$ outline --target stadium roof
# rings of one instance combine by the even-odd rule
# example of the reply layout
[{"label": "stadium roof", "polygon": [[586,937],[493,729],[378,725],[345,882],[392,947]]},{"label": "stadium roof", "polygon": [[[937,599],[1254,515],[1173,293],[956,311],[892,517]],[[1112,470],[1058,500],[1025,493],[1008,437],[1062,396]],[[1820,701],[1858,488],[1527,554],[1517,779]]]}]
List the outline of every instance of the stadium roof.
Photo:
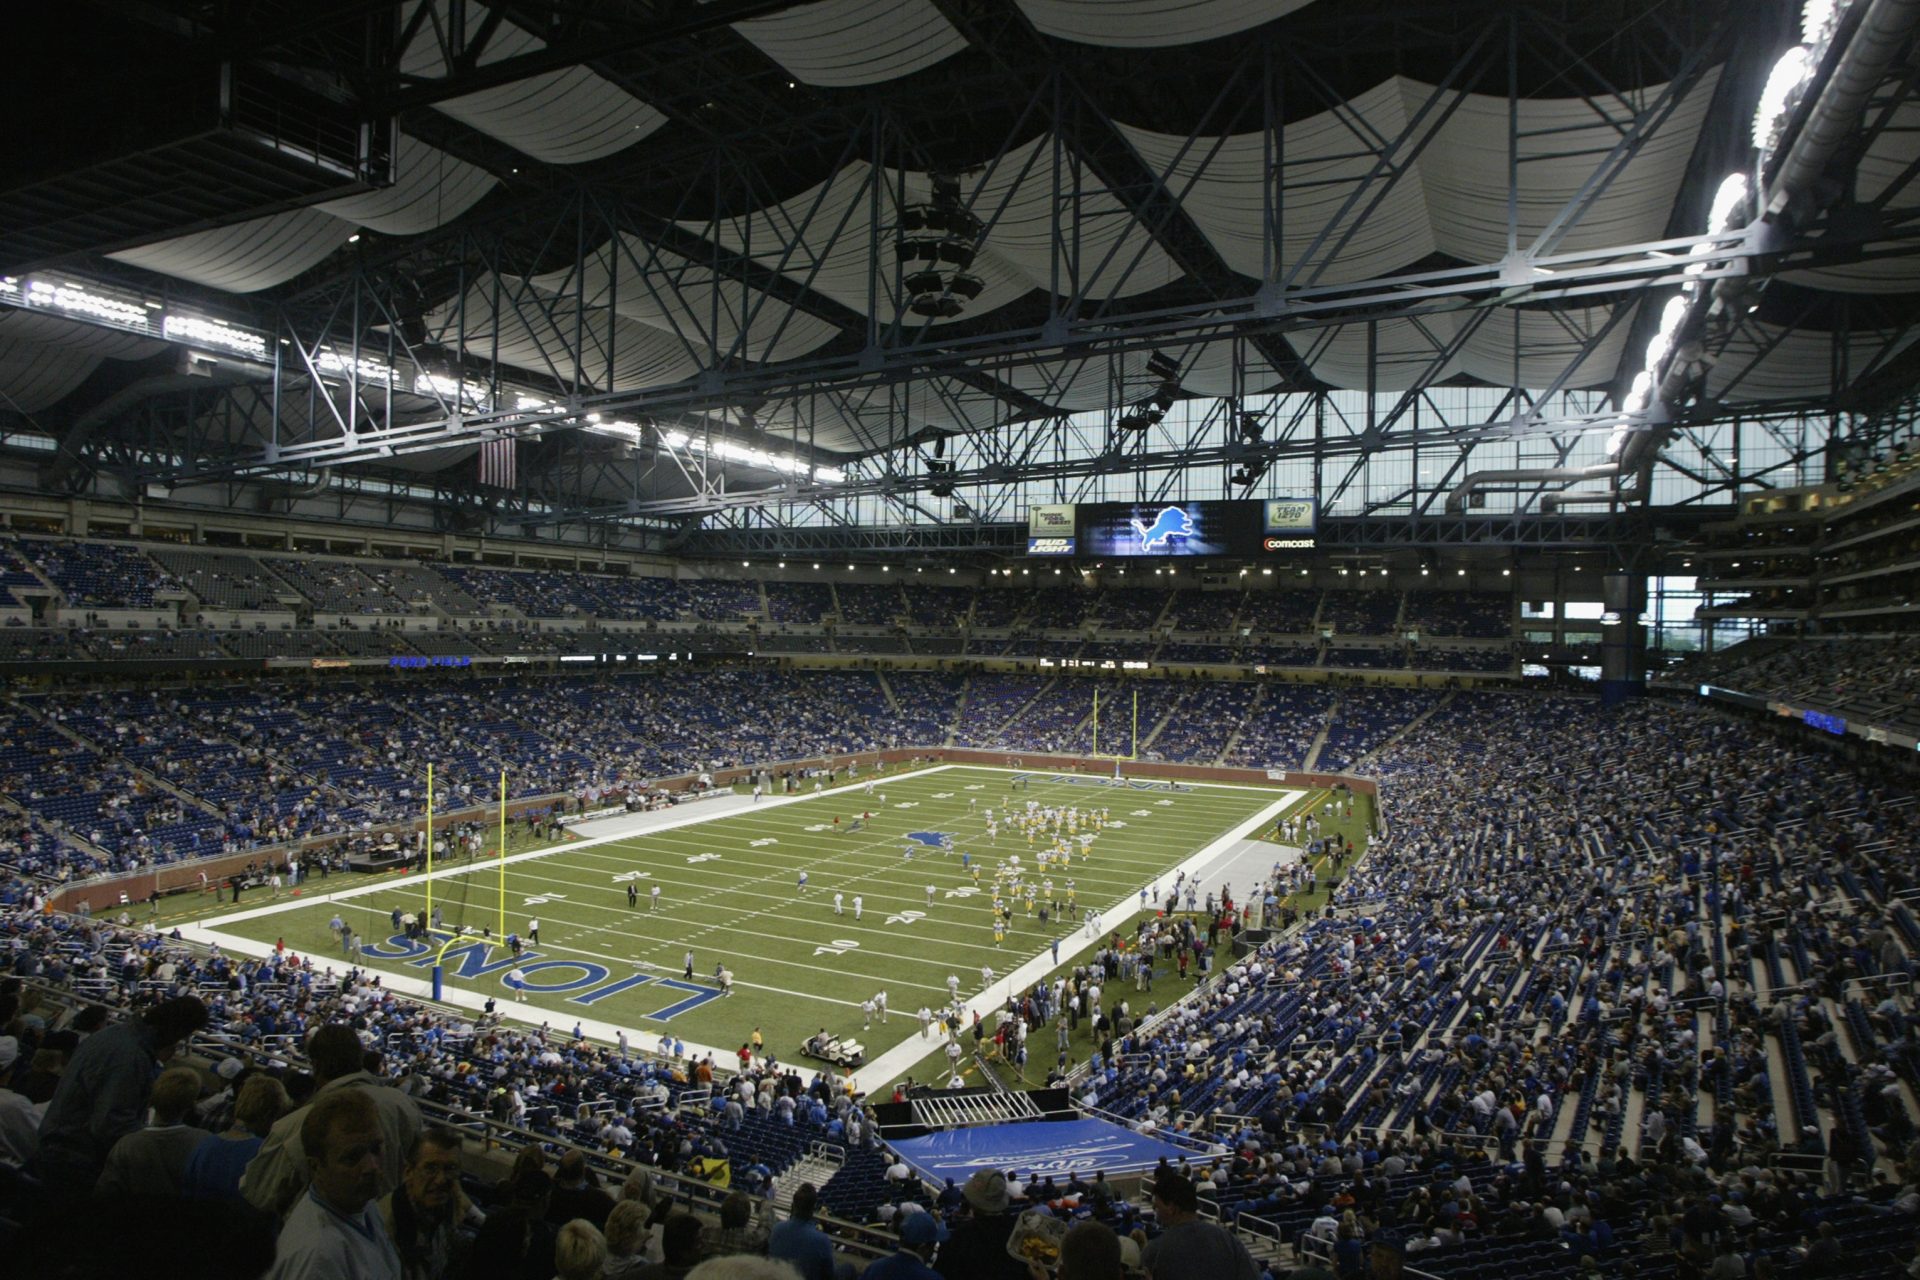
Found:
[{"label": "stadium roof", "polygon": [[[575,5],[448,0],[208,6],[165,1],[31,14],[24,87],[50,108],[0,198],[0,406],[13,443],[52,452],[41,483],[71,489],[160,484],[176,495],[241,476],[311,486],[353,477],[416,482],[499,523],[711,518],[862,524],[950,519],[955,488],[977,513],[1015,520],[1028,498],[1313,493],[1330,512],[1435,513],[1468,476],[1567,474],[1478,484],[1518,510],[1592,472],[1605,503],[1724,501],[1733,490],[1816,479],[1837,408],[1867,416],[1908,380],[1920,262],[1907,243],[1920,136],[1907,58],[1914,4],[1643,0],[1425,5],[1399,0],[733,0]],[[1805,67],[1782,89],[1756,151],[1756,107],[1796,42]],[[487,438],[519,439],[510,486],[499,469],[474,462]],[[1657,338],[1667,361],[1635,404],[1634,382]],[[1716,210],[1726,176],[1745,173],[1749,198]]]}]

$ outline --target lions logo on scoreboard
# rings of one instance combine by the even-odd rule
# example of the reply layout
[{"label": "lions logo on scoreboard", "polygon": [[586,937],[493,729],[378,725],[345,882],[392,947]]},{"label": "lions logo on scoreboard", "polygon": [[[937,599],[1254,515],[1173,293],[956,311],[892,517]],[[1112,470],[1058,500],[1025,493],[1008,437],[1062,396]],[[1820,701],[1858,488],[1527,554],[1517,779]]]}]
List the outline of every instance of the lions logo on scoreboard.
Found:
[{"label": "lions logo on scoreboard", "polygon": [[1165,549],[1173,538],[1186,539],[1194,535],[1194,522],[1185,510],[1176,506],[1168,506],[1161,509],[1150,524],[1139,519],[1131,519],[1129,523],[1139,538],[1142,549],[1149,552]]}]

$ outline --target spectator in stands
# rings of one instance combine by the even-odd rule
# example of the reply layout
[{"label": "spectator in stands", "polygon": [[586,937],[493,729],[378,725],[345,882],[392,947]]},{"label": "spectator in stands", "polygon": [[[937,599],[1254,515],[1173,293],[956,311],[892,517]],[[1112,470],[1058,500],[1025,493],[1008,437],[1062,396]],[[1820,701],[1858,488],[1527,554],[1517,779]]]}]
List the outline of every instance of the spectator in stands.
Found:
[{"label": "spectator in stands", "polygon": [[687,1280],[793,1280],[794,1272],[789,1264],[765,1258],[740,1255],[710,1259],[695,1268],[688,1274]]},{"label": "spectator in stands", "polygon": [[80,1043],[80,1037],[72,1028],[48,1034],[33,1053],[30,1064],[24,1061],[16,1064],[12,1087],[37,1105],[50,1102],[67,1063]]},{"label": "spectator in stands", "polygon": [[[1062,1241],[1056,1280],[1120,1280],[1123,1272],[1123,1252],[1121,1240],[1106,1224],[1090,1219],[1073,1224]],[[1046,1280],[1046,1272],[1038,1263],[1029,1263],[1030,1280]]]},{"label": "spectator in stands", "polygon": [[[730,1193],[720,1206],[718,1228],[707,1237],[705,1252],[708,1257],[737,1254],[765,1255],[768,1244],[768,1232],[763,1224],[755,1222],[755,1206],[753,1198],[742,1191],[737,1190]],[[763,1200],[761,1204],[771,1207],[771,1202]]]},{"label": "spectator in stands", "polygon": [[1007,1252],[1007,1243],[1017,1219],[1010,1211],[1011,1203],[1006,1174],[998,1170],[980,1170],[971,1175],[961,1191],[971,1215],[956,1227],[938,1259],[937,1270],[948,1280],[1026,1280],[1026,1267]]},{"label": "spectator in stands", "polygon": [[322,1096],[301,1114],[301,1148],[308,1171],[306,1194],[298,1197],[279,1236],[278,1255],[270,1280],[326,1280],[333,1277],[352,1277],[356,1280],[403,1280],[401,1261],[375,1205],[383,1172],[384,1125],[375,1101],[366,1090],[342,1089]]},{"label": "spectator in stands", "polygon": [[306,1155],[301,1149],[305,1112],[328,1094],[344,1091],[367,1092],[377,1108],[385,1140],[381,1153],[382,1175],[379,1195],[401,1186],[403,1163],[422,1125],[419,1110],[413,1100],[365,1069],[365,1054],[357,1032],[345,1023],[333,1023],[316,1029],[308,1041],[308,1058],[319,1086],[315,1093],[315,1103],[278,1121],[242,1178],[242,1192],[254,1206],[284,1217],[306,1183]]},{"label": "spectator in stands", "polygon": [[208,1009],[197,997],[187,996],[168,1000],[85,1039],[63,1075],[40,1128],[36,1167],[40,1177],[53,1189],[79,1193],[92,1188],[115,1142],[144,1125],[157,1068],[171,1059],[183,1039],[207,1025]]},{"label": "spectator in stands", "polygon": [[282,1082],[265,1073],[256,1073],[243,1080],[233,1107],[233,1125],[223,1132],[204,1136],[187,1160],[184,1188],[187,1194],[206,1198],[241,1199],[240,1180],[246,1167],[260,1149],[272,1127],[292,1106]]},{"label": "spectator in stands", "polygon": [[1258,1280],[1259,1269],[1241,1241],[1223,1227],[1198,1219],[1198,1197],[1191,1179],[1176,1171],[1155,1174],[1152,1202],[1162,1233],[1148,1244],[1143,1255],[1143,1266],[1150,1280]]},{"label": "spectator in stands", "polygon": [[559,1231],[555,1249],[555,1264],[556,1280],[601,1280],[608,1257],[608,1249],[602,1233],[593,1224],[582,1219],[576,1219],[566,1223]]},{"label": "spectator in stands", "polygon": [[46,1108],[16,1088],[18,1074],[15,1070],[20,1051],[18,1039],[12,1036],[0,1036],[0,1163],[13,1168],[21,1168],[31,1161],[38,1147],[38,1134]]},{"label": "spectator in stands", "polygon": [[183,1192],[187,1162],[207,1134],[187,1124],[187,1117],[199,1097],[201,1086],[199,1071],[185,1066],[166,1069],[155,1082],[150,1097],[151,1121],[146,1127],[122,1137],[110,1151],[96,1190],[105,1195],[177,1195]]},{"label": "spectator in stands", "polygon": [[638,1200],[624,1199],[616,1203],[609,1215],[604,1235],[607,1251],[604,1273],[605,1280],[634,1280],[650,1262],[662,1259],[647,1257],[650,1241],[650,1233],[647,1223],[650,1209]]},{"label": "spectator in stands", "polygon": [[904,1214],[898,1225],[899,1246],[894,1253],[870,1264],[863,1274],[869,1280],[939,1280],[940,1274],[929,1265],[941,1245],[949,1239],[948,1229],[929,1212],[917,1211]]},{"label": "spectator in stands", "polygon": [[459,1185],[461,1137],[451,1129],[430,1125],[421,1130],[407,1156],[401,1185],[380,1199],[381,1218],[402,1262],[405,1280],[440,1280],[450,1274],[458,1275],[470,1240],[462,1231],[462,1226],[475,1211]]},{"label": "spectator in stands", "polygon": [[661,1230],[663,1260],[638,1271],[638,1280],[685,1280],[686,1275],[702,1261],[702,1232],[699,1220],[690,1214],[675,1212],[666,1219]]},{"label": "spectator in stands", "polygon": [[800,1184],[794,1192],[788,1219],[774,1227],[770,1235],[768,1253],[771,1258],[789,1263],[799,1274],[802,1280],[834,1280],[836,1267],[833,1248],[827,1237],[813,1221],[818,1201],[818,1190],[811,1182]]},{"label": "spectator in stands", "polygon": [[671,1201],[655,1187],[653,1175],[647,1168],[638,1168],[628,1175],[622,1185],[619,1201],[637,1203],[643,1211],[642,1220],[652,1231],[651,1261],[660,1261],[657,1228],[672,1209]]},{"label": "spectator in stands", "polygon": [[583,1152],[574,1148],[566,1152],[558,1163],[554,1178],[554,1189],[548,1211],[548,1220],[557,1227],[577,1219],[583,1219],[602,1231],[615,1203],[612,1197],[594,1183]]},{"label": "spectator in stands", "polygon": [[557,1234],[545,1219],[553,1179],[538,1166],[536,1151],[536,1162],[533,1168],[523,1168],[517,1163],[506,1184],[507,1203],[489,1212],[474,1244],[470,1280],[548,1280]]}]

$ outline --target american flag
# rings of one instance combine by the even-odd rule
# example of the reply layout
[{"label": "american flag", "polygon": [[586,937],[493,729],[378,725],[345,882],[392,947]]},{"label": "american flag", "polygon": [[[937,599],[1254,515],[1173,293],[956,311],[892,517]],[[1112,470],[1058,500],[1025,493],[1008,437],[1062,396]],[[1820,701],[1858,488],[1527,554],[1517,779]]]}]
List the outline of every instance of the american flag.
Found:
[{"label": "american flag", "polygon": [[483,442],[480,447],[478,480],[481,485],[507,489],[516,487],[516,441],[509,436]]}]

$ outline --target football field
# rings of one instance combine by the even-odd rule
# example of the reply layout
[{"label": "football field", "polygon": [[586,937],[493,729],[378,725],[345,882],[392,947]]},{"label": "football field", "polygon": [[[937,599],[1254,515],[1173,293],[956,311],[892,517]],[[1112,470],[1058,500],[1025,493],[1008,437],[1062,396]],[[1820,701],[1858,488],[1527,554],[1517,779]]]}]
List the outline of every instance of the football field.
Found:
[{"label": "football field", "polygon": [[[859,1038],[873,1056],[920,1037],[914,1011],[946,1004],[952,974],[963,998],[1005,999],[1007,979],[1018,968],[1026,982],[1054,969],[1050,945],[1058,938],[1060,966],[1096,944],[1081,922],[1083,908],[1101,911],[1105,930],[1129,929],[1145,886],[1170,887],[1175,867],[1203,868],[1220,851],[1323,795],[1274,787],[1131,783],[965,766],[940,766],[820,793],[758,802],[693,802],[661,816],[663,827],[639,835],[578,839],[535,852],[438,868],[433,876],[395,875],[330,894],[309,880],[304,895],[204,919],[196,935],[255,954],[278,943],[340,969],[349,961],[328,926],[336,913],[362,937],[359,964],[421,983],[439,957],[448,1000],[473,1006],[491,995],[508,1016],[550,1022],[555,1030],[627,1028],[636,1048],[652,1048],[662,1035],[731,1052],[758,1027],[769,1049],[788,1059],[819,1028]],[[1107,813],[1086,854],[1047,872],[1062,904],[1073,881],[1073,908],[1043,923],[1019,898],[1006,939],[996,944],[991,907],[995,869],[1014,855],[1029,869],[1048,842],[1012,831],[1005,812],[1037,805]],[[429,888],[444,925],[438,936],[410,941],[390,924],[396,910],[426,915]],[[885,990],[891,1019],[864,1030],[861,1002]],[[517,962],[500,935],[503,874],[506,928],[525,942]],[[517,966],[525,974],[527,1003],[517,1004],[506,977]],[[732,973],[732,995],[722,995],[716,967]],[[988,811],[1000,820],[997,839],[988,839]]]}]

